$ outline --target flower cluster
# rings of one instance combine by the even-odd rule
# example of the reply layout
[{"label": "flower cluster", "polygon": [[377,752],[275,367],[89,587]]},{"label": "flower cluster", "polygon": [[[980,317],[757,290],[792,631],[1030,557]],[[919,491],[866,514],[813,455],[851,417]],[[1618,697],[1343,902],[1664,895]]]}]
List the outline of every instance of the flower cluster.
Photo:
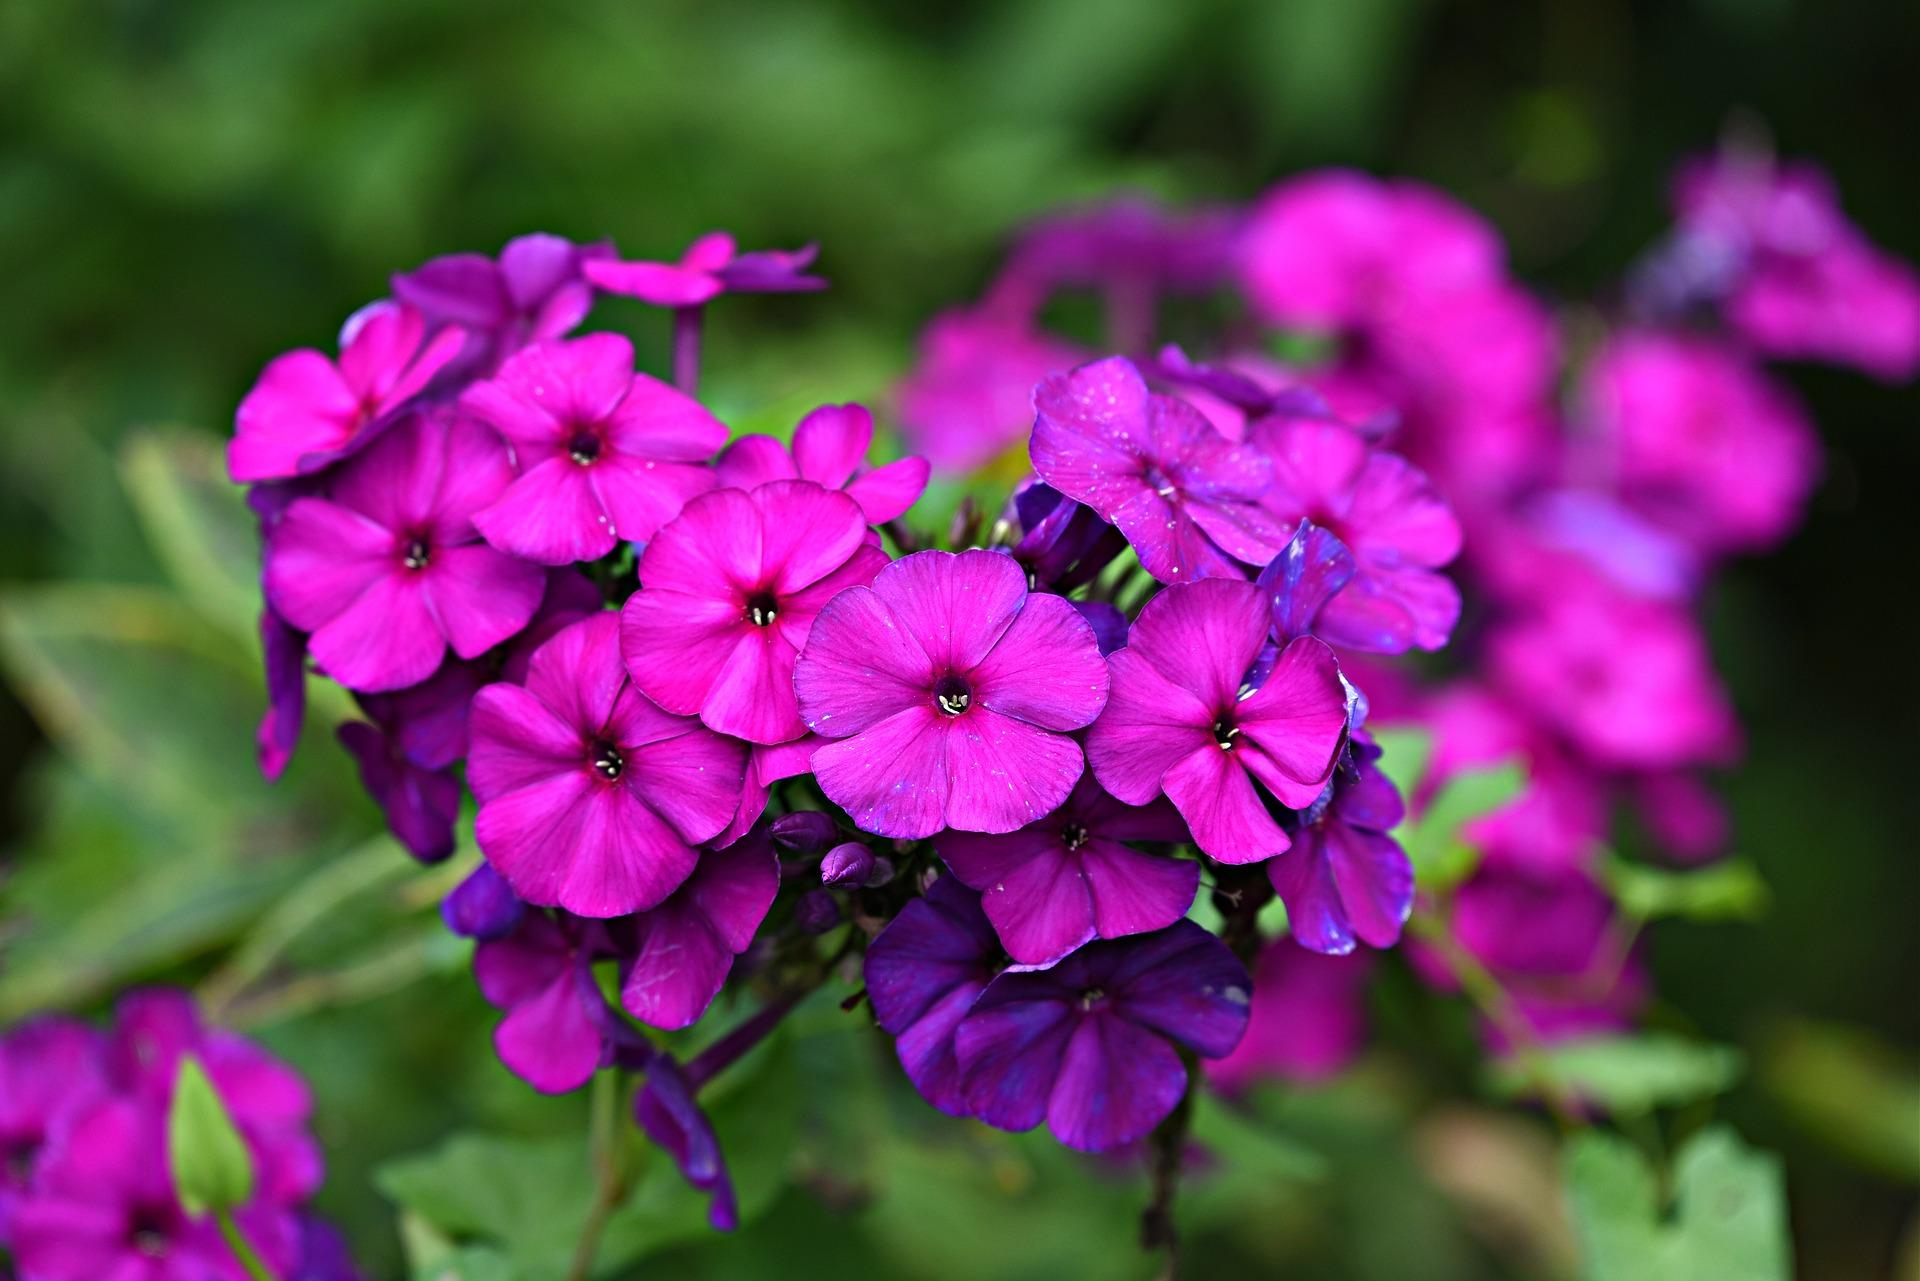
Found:
[{"label": "flower cluster", "polygon": [[23,1022],[0,1036],[0,1244],[29,1281],[90,1281],[119,1277],[169,1281],[246,1281],[248,1275],[210,1215],[189,1213],[176,1192],[168,1148],[168,1116],[182,1061],[189,1055],[199,1062],[242,1137],[255,1169],[253,1196],[234,1216],[238,1229],[274,1275],[320,1281],[354,1281],[357,1276],[332,1229],[304,1208],[323,1179],[320,1153],[307,1129],[311,1101],[306,1085],[292,1069],[237,1035],[204,1026],[187,994],[154,988],[124,995],[111,1027],[104,1032],[77,1020],[51,1015]]},{"label": "flower cluster", "polygon": [[[1703,775],[1736,759],[1742,735],[1702,633],[1697,604],[1712,573],[1732,556],[1772,549],[1800,523],[1819,472],[1818,440],[1794,395],[1762,366],[1764,357],[1825,359],[1898,380],[1920,368],[1920,279],[1844,219],[1829,183],[1810,168],[1731,148],[1684,167],[1675,192],[1679,227],[1636,267],[1600,341],[1569,343],[1557,315],[1510,275],[1498,234],[1467,207],[1421,185],[1332,170],[1286,180],[1242,211],[1165,212],[1136,202],[1064,216],[1025,235],[979,304],[938,318],[897,398],[907,438],[936,461],[984,462],[1018,442],[1011,407],[1040,367],[1030,458],[1041,480],[1121,533],[1153,576],[1169,586],[1142,607],[1111,663],[1108,705],[1085,738],[1092,775],[1117,803],[1172,803],[1216,883],[1243,858],[1265,859],[1289,928],[1259,956],[1248,1036],[1211,1074],[1230,1087],[1267,1072],[1316,1078],[1360,1051],[1365,960],[1339,953],[1396,941],[1416,894],[1391,830],[1462,774],[1515,760],[1526,770],[1524,791],[1465,830],[1477,861],[1465,884],[1435,885],[1420,900],[1446,945],[1414,948],[1416,969],[1447,989],[1463,956],[1505,985],[1530,1034],[1545,1039],[1625,1027],[1646,999],[1646,978],[1600,873],[1615,814],[1626,807],[1670,859],[1697,863],[1725,849],[1729,824]],[[1036,961],[1098,918],[1104,865],[1089,866],[1074,917],[1038,937],[1031,904],[1039,835],[1011,847],[946,837],[942,852]],[[1360,692],[1328,791],[1316,796],[1314,762],[1270,750],[1265,707],[1290,726],[1331,678]],[[1042,309],[1059,290],[1091,290],[1106,303],[1107,343],[1129,356],[1085,364],[1088,336],[1049,332]],[[1425,776],[1403,806],[1363,725],[1423,733],[1432,745]],[[1463,589],[1471,622],[1442,667],[1392,657],[1441,647],[1461,620]],[[1050,547],[1088,545],[1049,515]],[[1215,330],[1161,326],[1197,315],[1228,316]],[[1160,306],[1185,294],[1208,305]]]}]

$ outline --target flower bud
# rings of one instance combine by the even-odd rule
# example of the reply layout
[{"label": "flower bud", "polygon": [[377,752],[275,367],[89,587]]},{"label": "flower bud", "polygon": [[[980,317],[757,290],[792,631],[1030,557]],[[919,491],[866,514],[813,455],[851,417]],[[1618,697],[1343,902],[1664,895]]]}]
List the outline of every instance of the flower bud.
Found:
[{"label": "flower bud", "polygon": [[799,811],[782,816],[772,823],[769,830],[773,840],[780,847],[796,854],[809,855],[817,853],[833,844],[838,833],[835,823],[829,815],[816,811]]},{"label": "flower bud", "polygon": [[795,919],[800,929],[806,933],[819,934],[832,929],[841,921],[841,910],[838,901],[828,891],[816,889],[804,894],[796,905]]},{"label": "flower bud", "polygon": [[446,896],[441,905],[441,915],[448,928],[456,935],[482,941],[502,938],[516,928],[524,912],[524,905],[490,864],[482,862],[464,881]]},{"label": "flower bud", "polygon": [[892,861],[884,856],[875,856],[873,866],[865,881],[866,888],[878,888],[892,881],[896,870]]},{"label": "flower bud", "polygon": [[837,886],[843,885],[860,886],[867,882],[875,867],[875,857],[867,847],[854,841],[835,846],[824,855],[820,867],[820,876],[823,884]]}]

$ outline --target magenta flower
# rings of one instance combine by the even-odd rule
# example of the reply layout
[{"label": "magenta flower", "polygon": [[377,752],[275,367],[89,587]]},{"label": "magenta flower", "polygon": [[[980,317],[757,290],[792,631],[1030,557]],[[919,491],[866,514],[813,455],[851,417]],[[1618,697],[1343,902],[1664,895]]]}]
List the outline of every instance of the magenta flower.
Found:
[{"label": "magenta flower", "polygon": [[1365,988],[1372,966],[1366,955],[1327,955],[1310,951],[1283,937],[1268,944],[1255,962],[1253,992],[1247,1033],[1230,1055],[1206,1064],[1208,1081],[1223,1090],[1236,1091],[1270,1078],[1303,1083],[1321,1082],[1343,1071],[1363,1050],[1366,1035]]},{"label": "magenta flower", "polygon": [[1413,906],[1414,871],[1405,852],[1388,833],[1401,822],[1405,810],[1393,783],[1375,766],[1382,751],[1359,733],[1352,739],[1352,770],[1336,772],[1330,802],[1296,831],[1291,850],[1265,864],[1270,881],[1286,906],[1291,933],[1301,946],[1320,953],[1350,953],[1358,941],[1380,949],[1395,945]]},{"label": "magenta flower", "polygon": [[889,558],[867,540],[867,520],[852,498],[808,481],[780,480],[749,491],[722,488],[694,498],[650,543],[639,564],[640,591],[628,598],[621,615],[621,649],[637,688],[669,712],[698,717],[715,730],[766,745],[791,740],[806,733],[794,701],[794,665],[819,613],[840,591],[868,583]]},{"label": "magenta flower", "polygon": [[480,806],[475,831],[481,850],[523,900],[539,906],[559,906],[584,917],[612,917],[656,906],[685,881],[697,862],[697,846],[725,828],[739,804],[746,761],[745,745],[704,728],[696,719],[666,714],[631,685],[619,656],[617,615],[605,612],[573,624],[543,645],[530,662],[525,687],[500,682],[481,690],[471,706],[468,781]]},{"label": "magenta flower", "polygon": [[282,776],[298,743],[304,719],[306,662],[305,637],[285,622],[270,606],[261,611],[259,626],[268,702],[256,732],[257,758],[262,776],[271,782]]},{"label": "magenta flower", "polygon": [[1353,554],[1354,575],[1319,611],[1314,633],[1336,647],[1380,653],[1438,649],[1447,642],[1461,610],[1458,588],[1436,570],[1457,556],[1462,541],[1459,522],[1422,473],[1398,455],[1373,448],[1357,431],[1331,421],[1302,418],[1266,418],[1252,426],[1252,437],[1273,461],[1273,486],[1266,495],[1267,508],[1290,530],[1304,520],[1332,534]]},{"label": "magenta flower", "polygon": [[1247,1026],[1251,984],[1244,967],[1220,941],[1192,922],[1183,920],[1157,933],[1089,944],[1048,969],[1003,972],[986,987],[954,1034],[969,1110],[981,1120],[1002,1129],[1023,1131],[1045,1121],[1056,1139],[1075,1149],[1103,1152],[1144,1137],[1171,1112],[1189,1086],[1180,1048],[1206,1058],[1220,1058],[1235,1049]]},{"label": "magenta flower", "polygon": [[872,415],[863,405],[822,405],[804,416],[794,430],[791,452],[771,436],[747,435],[734,440],[715,462],[720,484],[748,490],[777,479],[805,479],[832,490],[842,490],[860,506],[870,524],[879,526],[906,513],[924,492],[930,474],[927,459],[911,456],[863,471],[863,465],[873,437]]},{"label": "magenta flower", "polygon": [[262,585],[272,608],[292,626],[311,633],[308,651],[327,674],[349,688],[369,693],[412,686],[433,674],[450,648],[461,658],[474,658],[523,628],[540,602],[544,583],[539,569],[481,544],[472,517],[512,480],[507,453],[491,431],[467,419],[419,416],[394,429],[338,473],[326,496],[294,500],[269,534]]},{"label": "magenta flower", "polygon": [[1286,546],[1255,580],[1270,600],[1273,636],[1283,643],[1300,636],[1314,634],[1323,608],[1352,580],[1358,566],[1351,552],[1332,533],[1303,520]]},{"label": "magenta flower", "polygon": [[987,308],[949,311],[935,317],[921,336],[918,362],[897,390],[902,429],[913,448],[941,472],[971,471],[1025,441],[1033,423],[1032,397],[1035,384],[1086,359],[1085,353],[1032,328],[1024,318],[1007,317]]},{"label": "magenta flower", "polygon": [[456,935],[481,941],[490,941],[506,937],[517,929],[527,913],[526,907],[489,863],[481,861],[468,876],[443,899],[441,909],[442,922]]},{"label": "magenta flower", "polygon": [[1125,841],[1172,843],[1186,839],[1186,827],[1163,801],[1141,809],[1123,805],[1105,793],[1090,777],[1083,777],[1064,806],[1032,825],[1007,835],[982,835],[949,830],[936,839],[938,853],[957,878],[982,894],[981,904],[1002,944],[1015,961],[1025,965],[1048,965],[1094,938],[1115,938],[1162,929],[1186,914],[1199,882],[1199,863],[1139,851]]},{"label": "magenta flower", "polygon": [[696,1100],[698,1086],[672,1057],[662,1052],[652,1057],[646,1066],[646,1084],[634,1100],[635,1121],[650,1140],[669,1155],[691,1188],[709,1194],[708,1223],[718,1231],[731,1231],[739,1225],[736,1197],[716,1131]]},{"label": "magenta flower", "polygon": [[[188,1216],[175,1195],[168,1165],[165,1105],[121,1094],[98,1099],[82,1109],[59,1139],[41,1157],[33,1191],[16,1205],[10,1247],[22,1276],[37,1281],[247,1281],[249,1274],[229,1250],[212,1215]],[[300,1253],[300,1223],[289,1207],[259,1189],[253,1201],[234,1214],[240,1230],[275,1275],[288,1276]]]},{"label": "magenta flower", "polygon": [[1201,851],[1224,863],[1255,863],[1288,849],[1288,837],[1268,812],[1254,781],[1291,809],[1306,808],[1323,790],[1346,739],[1350,697],[1332,653],[1320,640],[1298,637],[1280,651],[1262,685],[1243,695],[1241,684],[1265,645],[1269,626],[1268,596],[1252,583],[1222,579],[1169,587],[1148,601],[1131,630],[1127,647],[1109,656],[1114,686],[1105,711],[1087,735],[1087,758],[1095,776],[1112,795],[1129,804],[1145,805],[1164,794],[1180,812]]},{"label": "magenta flower", "polygon": [[455,847],[454,828],[463,791],[452,767],[466,752],[467,712],[472,697],[487,681],[483,664],[453,661],[422,684],[388,695],[361,695],[358,700],[369,721],[346,721],[335,734],[357,762],[363,786],[384,811],[390,829],[413,856],[427,862],[449,857]]},{"label": "magenta flower", "polygon": [[897,1055],[910,1081],[933,1107],[952,1116],[968,1115],[954,1044],[954,1032],[993,977],[1002,959],[993,928],[981,910],[979,897],[951,876],[937,878],[922,897],[911,900],[868,946],[864,963],[864,980],[878,1025],[895,1037]]},{"label": "magenta flower", "polygon": [[43,1148],[74,1116],[107,1090],[103,1040],[92,1028],[73,1020],[48,1015],[20,1023],[0,1035],[0,1244],[8,1240],[8,1225],[15,1202],[29,1190],[31,1177]]},{"label": "magenta flower", "polygon": [[1021,569],[1006,555],[978,549],[960,553],[920,552],[885,566],[868,586],[842,591],[819,615],[793,674],[802,720],[830,740],[811,758],[819,786],[866,832],[902,838],[926,837],[944,827],[983,832],[1011,832],[1064,803],[1083,767],[1081,747],[1067,734],[1092,722],[1106,701],[1109,677],[1092,629],[1066,600],[1028,590]]},{"label": "magenta flower", "polygon": [[1802,409],[1784,389],[1727,347],[1702,340],[1642,332],[1617,337],[1588,367],[1584,398],[1591,425],[1612,448],[1612,467],[1625,502],[1708,553],[1764,550],[1782,540],[1801,519],[1819,470],[1817,438]]},{"label": "magenta flower", "polygon": [[696,239],[677,263],[605,260],[589,261],[584,266],[585,275],[595,286],[612,293],[635,297],[654,305],[672,307],[699,306],[726,292],[805,292],[826,288],[825,280],[806,274],[818,252],[812,245],[793,251],[762,251],[739,254],[734,237],[724,232],[711,232]]},{"label": "magenta flower", "polygon": [[390,302],[379,302],[357,312],[341,331],[341,355],[337,364],[318,351],[303,349],[283,354],[269,363],[236,411],[236,433],[227,448],[228,473],[236,483],[276,480],[316,472],[352,452],[384,430],[461,348],[467,337],[459,328],[447,328],[427,339],[425,322],[417,310]]},{"label": "magenta flower", "polygon": [[397,300],[417,310],[431,327],[456,326],[466,332],[466,342],[457,359],[447,366],[442,381],[490,375],[511,354],[527,344],[565,337],[578,326],[590,310],[594,295],[581,270],[583,263],[611,257],[611,245],[577,246],[561,237],[536,233],[511,239],[496,259],[470,252],[434,258],[413,271],[392,276],[391,288]]},{"label": "magenta flower", "polygon": [[592,973],[593,961],[612,953],[601,923],[529,910],[510,934],[479,944],[474,953],[474,975],[484,999],[506,1013],[494,1032],[494,1045],[503,1064],[537,1090],[547,1093],[566,1093],[584,1084],[612,1053],[605,1030],[612,1017]]},{"label": "magenta flower", "polygon": [[498,429],[512,445],[519,474],[498,498],[475,516],[475,524],[494,547],[549,566],[598,558],[620,541],[645,542],[693,496],[713,487],[713,474],[704,464],[727,437],[727,428],[692,399],[647,375],[634,373],[632,344],[616,334],[595,334],[577,339],[535,344],[510,357],[493,379],[468,388],[461,405]]},{"label": "magenta flower", "polygon": [[734,818],[710,844],[722,849],[741,839],[762,816],[770,798],[772,786],[779,781],[808,774],[811,769],[811,755],[820,742],[816,736],[809,734],[801,738],[778,744],[746,744],[748,757],[740,804]]},{"label": "magenta flower", "polygon": [[1273,467],[1258,451],[1227,441],[1199,411],[1182,399],[1151,393],[1136,367],[1124,357],[1114,357],[1046,378],[1034,392],[1035,419],[1031,447],[1035,472],[1053,488],[1088,506],[1119,529],[1139,555],[1143,567],[1163,582],[1184,582],[1208,576],[1245,577],[1239,562],[1264,565],[1281,550],[1289,536],[1258,503],[1272,481]]},{"label": "magenta flower", "polygon": [[764,830],[720,850],[706,851],[685,883],[660,905],[612,926],[625,957],[620,1004],[639,1021],[652,1027],[673,1030],[690,1026],[702,1016],[726,980],[735,957],[747,949],[780,888],[780,867]]}]

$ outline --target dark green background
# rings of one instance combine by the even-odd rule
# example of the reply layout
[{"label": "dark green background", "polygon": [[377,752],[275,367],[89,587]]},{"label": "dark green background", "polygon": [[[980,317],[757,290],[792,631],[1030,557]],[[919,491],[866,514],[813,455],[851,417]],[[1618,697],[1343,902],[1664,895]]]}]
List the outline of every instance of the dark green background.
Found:
[{"label": "dark green background", "polygon": [[[493,0],[10,0],[0,13],[0,579],[167,582],[120,490],[115,459],[130,427],[171,423],[219,433],[259,365],[287,346],[318,344],[395,269],[533,229],[615,239],[632,254],[666,256],[700,230],[725,225],[751,246],[820,241],[830,295],[728,304],[710,347],[712,397],[729,415],[778,417],[807,398],[874,396],[908,361],[913,334],[933,311],[978,290],[1010,228],[1057,203],[1131,187],[1178,198],[1242,199],[1298,167],[1333,161],[1430,179],[1487,213],[1508,236],[1517,269],[1551,297],[1575,300],[1605,287],[1663,223],[1665,178],[1676,157],[1709,143],[1735,110],[1767,122],[1783,150],[1827,163],[1856,218],[1893,251],[1919,258],[1920,6],[1889,0],[1712,0],[1651,4],[1027,0],[970,7],[870,2],[534,3]],[[1774,884],[1774,913],[1759,927],[1669,927],[1654,939],[1660,988],[1695,1026],[1760,1056],[1731,1113],[1753,1141],[1787,1151],[1805,1276],[1880,1276],[1912,1227],[1912,1188],[1864,1174],[1806,1099],[1844,1106],[1849,1087],[1806,1062],[1807,1019],[1854,1024],[1908,1053],[1920,1039],[1913,737],[1916,394],[1829,370],[1791,370],[1828,442],[1827,475],[1806,530],[1783,554],[1730,571],[1709,601],[1716,647],[1752,736],[1749,764],[1727,783],[1745,852]],[[125,759],[81,757],[79,803],[20,702],[0,701],[7,835],[23,863],[118,838],[62,812],[115,804]],[[170,736],[130,750],[174,753],[233,734],[245,712],[181,700],[146,710]],[[257,827],[277,812],[274,796],[237,768],[189,785],[202,802]],[[665,340],[658,316],[612,308],[657,365]],[[802,1207],[779,1212],[783,1244],[834,1231]],[[330,1120],[376,1157],[384,1115]],[[377,1210],[362,1187],[327,1194],[357,1229]],[[138,813],[142,857],[170,858],[169,835]],[[305,827],[254,846],[327,845]],[[423,1072],[457,1046],[422,1046],[409,1062]],[[365,1106],[403,1109],[425,1083]],[[399,1120],[411,1143],[438,1131]],[[436,990],[467,1002],[456,975]]]}]

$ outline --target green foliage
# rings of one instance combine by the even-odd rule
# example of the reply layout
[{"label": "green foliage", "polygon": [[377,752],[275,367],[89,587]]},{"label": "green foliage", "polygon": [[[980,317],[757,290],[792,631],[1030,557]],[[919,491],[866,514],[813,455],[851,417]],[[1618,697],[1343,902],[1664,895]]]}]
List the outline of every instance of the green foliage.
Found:
[{"label": "green foliage", "polygon": [[170,1171],[182,1206],[191,1215],[232,1211],[244,1205],[252,1197],[254,1170],[248,1149],[202,1065],[189,1054],[180,1059],[167,1120],[167,1146]]},{"label": "green foliage", "polygon": [[1669,916],[1704,922],[1754,920],[1764,915],[1770,899],[1766,883],[1752,864],[1738,859],[1726,859],[1697,870],[1679,871],[1657,868],[1614,857],[1608,860],[1604,870],[1607,883],[1626,915],[1645,921]]},{"label": "green foliage", "polygon": [[1527,785],[1526,768],[1516,760],[1462,770],[1443,782],[1418,817],[1398,830],[1398,836],[1413,865],[1418,885],[1428,891],[1441,890],[1460,884],[1478,867],[1481,851],[1467,840],[1463,830],[1475,820],[1493,813],[1517,798]]},{"label": "green foliage", "polygon": [[[1667,1033],[1645,1032],[1623,1035],[1586,1038],[1556,1043],[1541,1050],[1537,1058],[1574,1094],[1613,1114],[1642,1114],[1659,1107],[1687,1104],[1722,1093],[1737,1081],[1744,1067],[1744,1055],[1730,1047],[1694,1042]],[[1523,1064],[1504,1059],[1492,1068],[1494,1087],[1507,1095],[1525,1094],[1530,1078]]]},{"label": "green foliage", "polygon": [[1862,1028],[1798,1019],[1778,1027],[1764,1041],[1758,1055],[1757,1073],[1762,1086],[1806,1133],[1859,1164],[1910,1185],[1920,1184],[1920,1065],[1881,1038]]},{"label": "green foliage", "polygon": [[1662,1196],[1661,1179],[1629,1141],[1602,1131],[1587,1131],[1571,1141],[1564,1165],[1585,1281],[1692,1281],[1712,1277],[1738,1278],[1742,1281],[1787,1281],[1791,1274],[1782,1174],[1776,1157],[1747,1148],[1730,1129],[1715,1126],[1696,1135],[1679,1153],[1671,1175],[1671,1195]]}]

